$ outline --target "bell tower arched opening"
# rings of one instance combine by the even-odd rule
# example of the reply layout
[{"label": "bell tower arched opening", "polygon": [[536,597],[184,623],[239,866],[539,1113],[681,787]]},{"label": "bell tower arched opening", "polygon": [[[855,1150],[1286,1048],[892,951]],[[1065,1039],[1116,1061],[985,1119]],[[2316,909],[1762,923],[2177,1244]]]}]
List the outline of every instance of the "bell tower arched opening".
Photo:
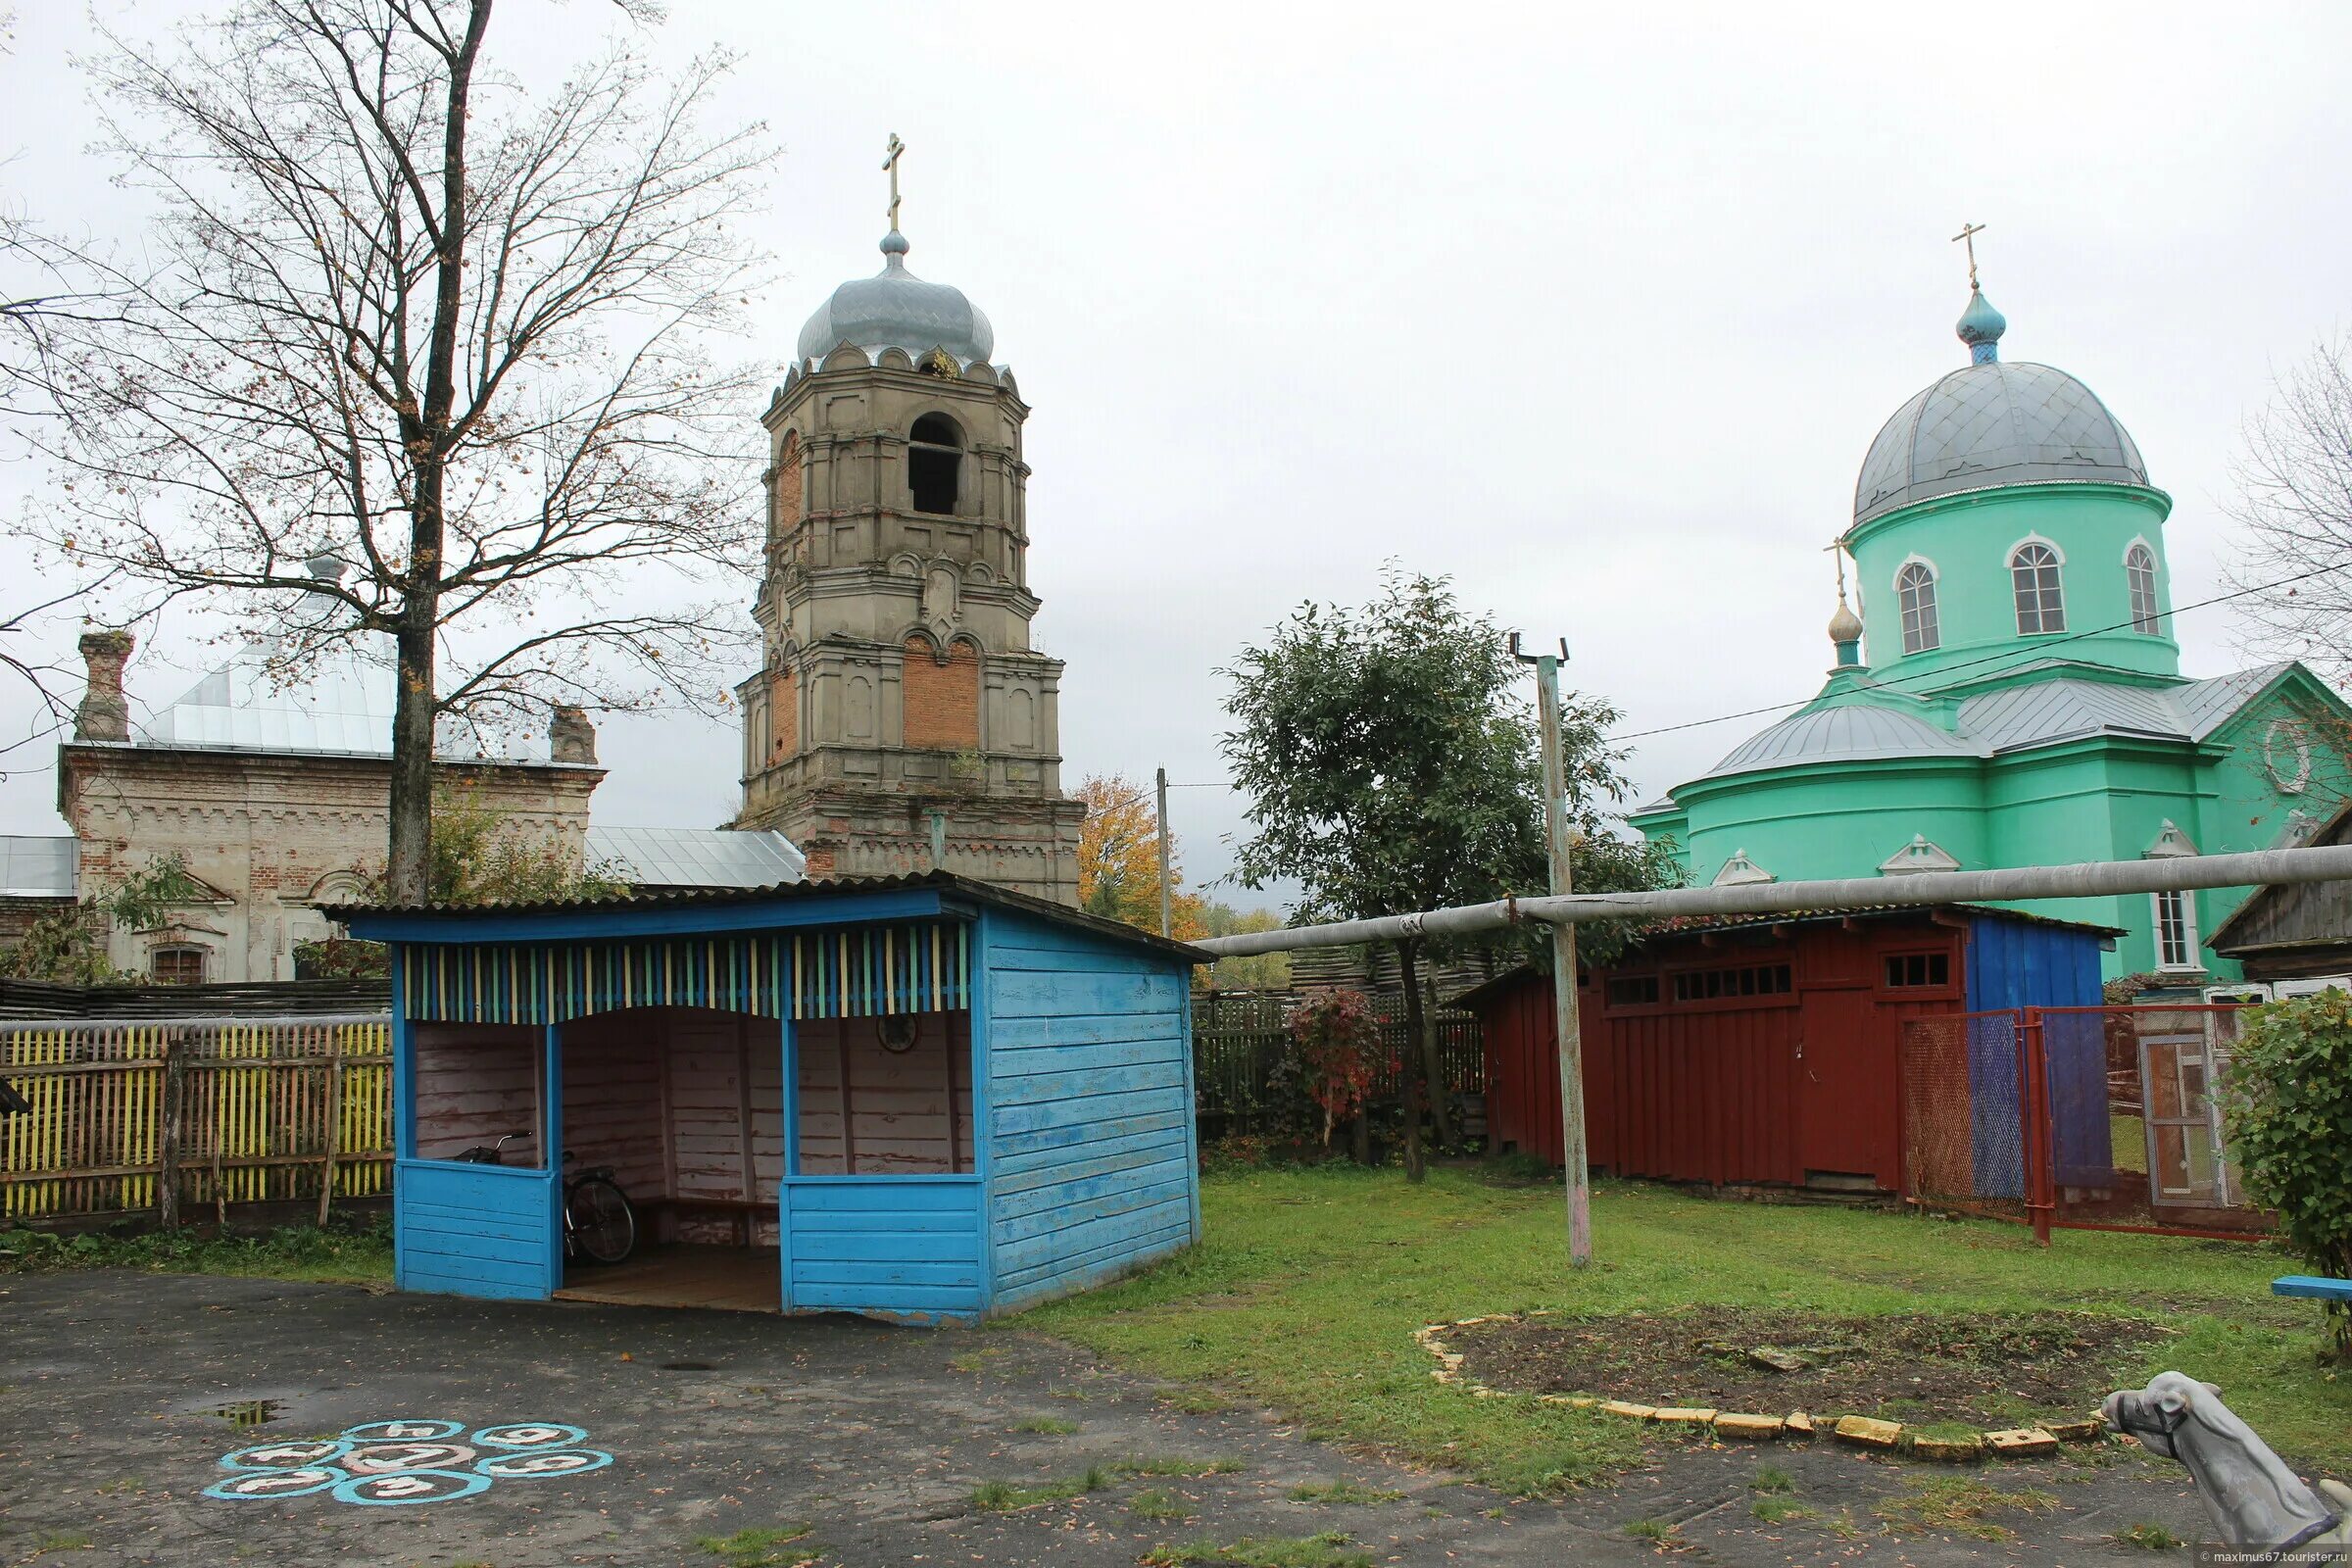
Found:
[{"label": "bell tower arched opening", "polygon": [[910,428],[906,464],[907,481],[914,512],[949,516],[957,514],[963,451],[962,434],[952,419],[935,412],[916,418]]}]

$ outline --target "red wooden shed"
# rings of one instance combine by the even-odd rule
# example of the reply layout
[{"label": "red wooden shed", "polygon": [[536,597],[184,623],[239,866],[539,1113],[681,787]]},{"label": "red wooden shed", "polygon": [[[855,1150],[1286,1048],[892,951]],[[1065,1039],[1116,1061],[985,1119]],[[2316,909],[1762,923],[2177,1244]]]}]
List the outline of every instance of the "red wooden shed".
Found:
[{"label": "red wooden shed", "polygon": [[[1610,1174],[1691,1182],[1898,1192],[1901,1182],[1899,1041],[1905,1019],[2025,1006],[2097,1005],[2100,952],[2116,935],[2110,929],[1976,906],[1867,909],[1681,921],[1646,936],[1619,964],[1583,974],[1580,999],[1591,1164]],[[1486,1050],[1490,1147],[1560,1162],[1562,1142],[1550,975],[1523,968],[1456,999],[1481,1016]]]}]

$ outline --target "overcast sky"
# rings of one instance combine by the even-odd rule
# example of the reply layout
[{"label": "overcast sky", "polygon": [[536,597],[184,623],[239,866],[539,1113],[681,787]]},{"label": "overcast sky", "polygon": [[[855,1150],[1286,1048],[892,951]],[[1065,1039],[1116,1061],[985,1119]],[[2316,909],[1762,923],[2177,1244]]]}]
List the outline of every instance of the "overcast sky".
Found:
[{"label": "overcast sky", "polygon": [[[1362,601],[1385,559],[1455,576],[1463,600],[1539,638],[1567,637],[1572,683],[1610,696],[1642,731],[1810,696],[1830,659],[1831,543],[1849,518],[1854,472],[1875,431],[1908,395],[1966,359],[1950,328],[1967,299],[1957,229],[1976,220],[1984,290],[2011,322],[2002,352],[2080,374],[2129,426],[2176,508],[2167,535],[2177,604],[2208,597],[2235,540],[2222,513],[2239,425],[2287,364],[2345,319],[2352,7],[2332,6],[1606,7],[996,4],[780,5],[770,0],[673,0],[661,50],[738,52],[731,111],[766,120],[784,149],[759,228],[784,270],[751,350],[782,367],[804,319],[837,282],[879,268],[885,137],[900,134],[910,270],[962,288],[988,313],[1026,400],[1038,645],[1068,662],[1061,702],[1066,783],[1089,771],[1219,781],[1224,662],[1300,600]],[[105,235],[130,226],[84,145],[92,120],[67,56],[87,42],[77,5],[19,3],[0,134],[0,197],[34,219]],[[684,716],[608,722],[598,819],[614,824],[713,824],[735,806],[736,736]],[[1642,739],[1633,764],[1645,799],[1705,768],[1764,719]],[[1219,788],[1178,793],[1175,817],[1195,878],[1223,872],[1242,804]],[[509,55],[601,26],[596,0],[501,0]],[[0,832],[61,832],[47,754],[0,782]],[[197,673],[182,625],[131,667],[133,699],[167,703]],[[2219,673],[2240,657],[2226,610],[2179,617],[2188,673]],[[192,7],[158,0],[97,0],[97,14],[135,33]],[[0,543],[9,604],[28,593],[22,546]],[[0,475],[10,505],[46,504],[23,472]]]}]

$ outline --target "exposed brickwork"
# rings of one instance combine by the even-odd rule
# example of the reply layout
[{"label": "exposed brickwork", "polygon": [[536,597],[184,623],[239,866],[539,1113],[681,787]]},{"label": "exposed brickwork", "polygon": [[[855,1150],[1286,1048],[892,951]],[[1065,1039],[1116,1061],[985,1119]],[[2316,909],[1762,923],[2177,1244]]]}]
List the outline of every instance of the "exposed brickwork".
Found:
[{"label": "exposed brickwork", "polygon": [[976,749],[979,743],[980,662],[969,643],[953,644],[946,664],[941,664],[927,640],[918,636],[906,640],[902,683],[904,710],[904,743],[906,747],[945,750]]}]

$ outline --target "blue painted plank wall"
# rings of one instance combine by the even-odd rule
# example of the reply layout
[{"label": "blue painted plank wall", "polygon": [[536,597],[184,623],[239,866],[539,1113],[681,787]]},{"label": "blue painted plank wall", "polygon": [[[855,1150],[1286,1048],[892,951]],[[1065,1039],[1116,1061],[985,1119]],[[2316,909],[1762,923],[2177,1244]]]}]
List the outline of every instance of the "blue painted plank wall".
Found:
[{"label": "blue painted plank wall", "polygon": [[547,1298],[557,1287],[558,1250],[552,1247],[555,1184],[549,1172],[446,1161],[404,1159],[396,1161],[395,1261],[397,1286],[400,1290],[505,1298]]},{"label": "blue painted plank wall", "polygon": [[[1971,919],[1965,956],[1967,1009],[1973,1012],[2033,1007],[2096,1007],[2103,1000],[2100,974],[2102,940],[2098,935],[1985,915]],[[2100,1186],[2113,1164],[2101,1020],[2093,1014],[2062,1014],[2044,1020],[2043,1043],[2048,1069],[2054,1150],[2053,1180],[2060,1186]],[[1989,1197],[2023,1195],[2022,1155],[2017,1152],[2015,1047],[2007,1040],[1976,1039],[1984,1031],[1972,1031],[1971,1064],[1974,1152],[1980,1192]]]},{"label": "blue painted plank wall", "polygon": [[1198,1240],[1198,1185],[1186,966],[1179,960],[1011,912],[992,909],[983,917],[982,948],[986,1003],[988,1232],[994,1279],[992,1310],[1004,1310],[1099,1284]]},{"label": "blue painted plank wall", "polygon": [[783,1198],[788,1228],[788,1296],[792,1308],[853,1310],[918,1321],[977,1319],[984,1307],[980,1180],[972,1176],[930,1178],[905,1175],[873,1178],[813,1177],[787,1178]]}]

